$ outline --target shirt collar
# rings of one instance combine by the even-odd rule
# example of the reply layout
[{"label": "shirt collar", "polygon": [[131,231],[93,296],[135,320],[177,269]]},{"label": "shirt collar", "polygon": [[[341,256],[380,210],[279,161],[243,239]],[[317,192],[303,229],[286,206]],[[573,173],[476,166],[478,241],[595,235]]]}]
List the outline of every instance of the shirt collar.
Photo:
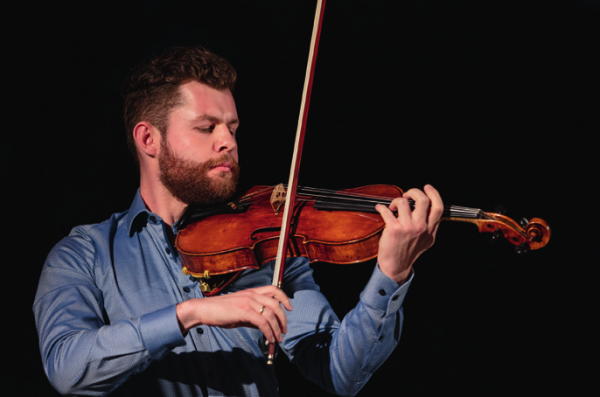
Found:
[{"label": "shirt collar", "polygon": [[145,224],[147,221],[150,213],[146,207],[144,202],[141,196],[139,188],[138,189],[126,217],[126,224],[128,228],[129,235],[132,236],[139,226],[138,222],[142,222]]},{"label": "shirt collar", "polygon": [[[138,189],[126,217],[126,223],[128,228],[129,236],[133,236],[134,232],[138,230],[139,227],[143,227],[148,221],[149,217],[154,217],[153,222],[158,221],[162,221],[162,218],[156,214],[153,213],[148,210],[141,196],[139,188]],[[179,219],[173,226],[173,232],[177,235],[177,230],[176,228],[179,222]]]}]

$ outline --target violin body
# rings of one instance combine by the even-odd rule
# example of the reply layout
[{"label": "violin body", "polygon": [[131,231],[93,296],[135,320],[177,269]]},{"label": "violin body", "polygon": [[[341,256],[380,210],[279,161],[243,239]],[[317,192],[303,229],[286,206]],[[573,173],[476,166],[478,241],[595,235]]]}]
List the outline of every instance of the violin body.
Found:
[{"label": "violin body", "polygon": [[[215,214],[191,224],[178,233],[176,244],[187,272],[195,276],[217,275],[258,267],[276,257],[283,213],[274,211],[270,197],[271,188],[264,186],[256,186],[249,190],[244,197],[256,196],[245,211],[232,214]],[[308,195],[298,195],[294,208],[291,237],[287,252],[287,257],[304,256],[311,262],[326,262],[340,264],[347,264],[365,261],[377,256],[379,239],[385,224],[382,218],[373,208],[373,213],[341,210],[324,210],[315,208],[316,199]],[[373,185],[359,188],[343,190],[338,193],[374,196],[400,197],[403,191],[393,185]],[[261,193],[268,189],[268,194]]]}]

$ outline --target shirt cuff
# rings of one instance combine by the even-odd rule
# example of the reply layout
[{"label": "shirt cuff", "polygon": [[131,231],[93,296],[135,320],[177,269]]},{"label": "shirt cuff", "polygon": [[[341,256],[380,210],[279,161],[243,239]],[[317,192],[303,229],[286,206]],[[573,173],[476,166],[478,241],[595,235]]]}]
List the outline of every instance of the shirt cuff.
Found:
[{"label": "shirt cuff", "polygon": [[393,280],[387,276],[382,272],[377,264],[368,283],[361,294],[361,300],[370,307],[385,312],[386,316],[397,312],[401,307],[409,287],[414,277],[413,269],[408,279],[400,286]]},{"label": "shirt cuff", "polygon": [[142,315],[140,319],[140,332],[144,345],[153,359],[159,360],[171,350],[176,347],[185,345],[185,340],[180,330],[176,314],[176,305],[172,305],[156,311]]}]

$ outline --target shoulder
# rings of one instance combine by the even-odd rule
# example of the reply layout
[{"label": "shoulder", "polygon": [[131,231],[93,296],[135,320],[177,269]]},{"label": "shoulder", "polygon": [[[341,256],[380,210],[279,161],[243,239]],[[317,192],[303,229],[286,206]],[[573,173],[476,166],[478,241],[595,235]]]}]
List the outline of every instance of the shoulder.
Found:
[{"label": "shoulder", "polygon": [[125,222],[127,212],[115,213],[106,221],[95,224],[82,225],[74,227],[71,232],[54,246],[48,255],[43,267],[38,288],[38,297],[49,291],[42,291],[46,287],[52,289],[56,287],[57,283],[61,284],[83,279],[93,280],[95,272],[99,269],[95,269],[99,256],[109,255],[116,235],[122,232],[127,233]]},{"label": "shoulder", "polygon": [[129,226],[127,221],[128,217],[128,211],[124,211],[124,212],[112,214],[110,218],[100,223],[83,225],[80,225],[73,228],[67,237],[66,237],[57,244],[57,247],[65,244],[74,243],[81,243],[86,242],[90,244],[101,244],[112,238],[116,234],[119,229],[128,234]]},{"label": "shoulder", "polygon": [[129,209],[125,211],[117,213],[113,213],[108,219],[100,223],[81,225],[74,227],[67,237],[63,238],[52,250],[48,258],[50,259],[57,255],[64,255],[66,254],[83,257],[88,257],[103,249],[111,246],[115,238],[122,236],[130,236],[136,227],[136,221],[143,215],[147,216],[147,212],[140,194],[138,190]]},{"label": "shoulder", "polygon": [[125,221],[127,218],[127,211],[113,214],[108,220],[96,224],[80,225],[73,228],[67,237],[58,242],[49,254],[49,259],[57,255],[61,255],[68,254],[81,257],[89,256],[111,242],[117,233],[128,233],[128,226]]}]

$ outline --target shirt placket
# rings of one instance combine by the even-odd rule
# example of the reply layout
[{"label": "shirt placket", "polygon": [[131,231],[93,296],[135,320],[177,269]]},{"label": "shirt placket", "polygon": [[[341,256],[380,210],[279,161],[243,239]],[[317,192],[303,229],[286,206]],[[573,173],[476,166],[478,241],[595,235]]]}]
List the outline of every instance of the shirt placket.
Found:
[{"label": "shirt placket", "polygon": [[[168,268],[179,294],[179,301],[183,301],[195,298],[204,298],[201,292],[198,281],[191,276],[187,276],[183,274],[182,269],[181,259],[175,247],[172,247],[166,236],[165,227],[167,227],[161,219],[156,215],[152,215],[148,218],[151,224],[151,235],[154,242],[160,251]],[[212,338],[209,326],[202,325],[190,330],[185,338],[193,345],[195,350],[208,352],[212,351]],[[177,233],[176,228],[173,233]]]}]

